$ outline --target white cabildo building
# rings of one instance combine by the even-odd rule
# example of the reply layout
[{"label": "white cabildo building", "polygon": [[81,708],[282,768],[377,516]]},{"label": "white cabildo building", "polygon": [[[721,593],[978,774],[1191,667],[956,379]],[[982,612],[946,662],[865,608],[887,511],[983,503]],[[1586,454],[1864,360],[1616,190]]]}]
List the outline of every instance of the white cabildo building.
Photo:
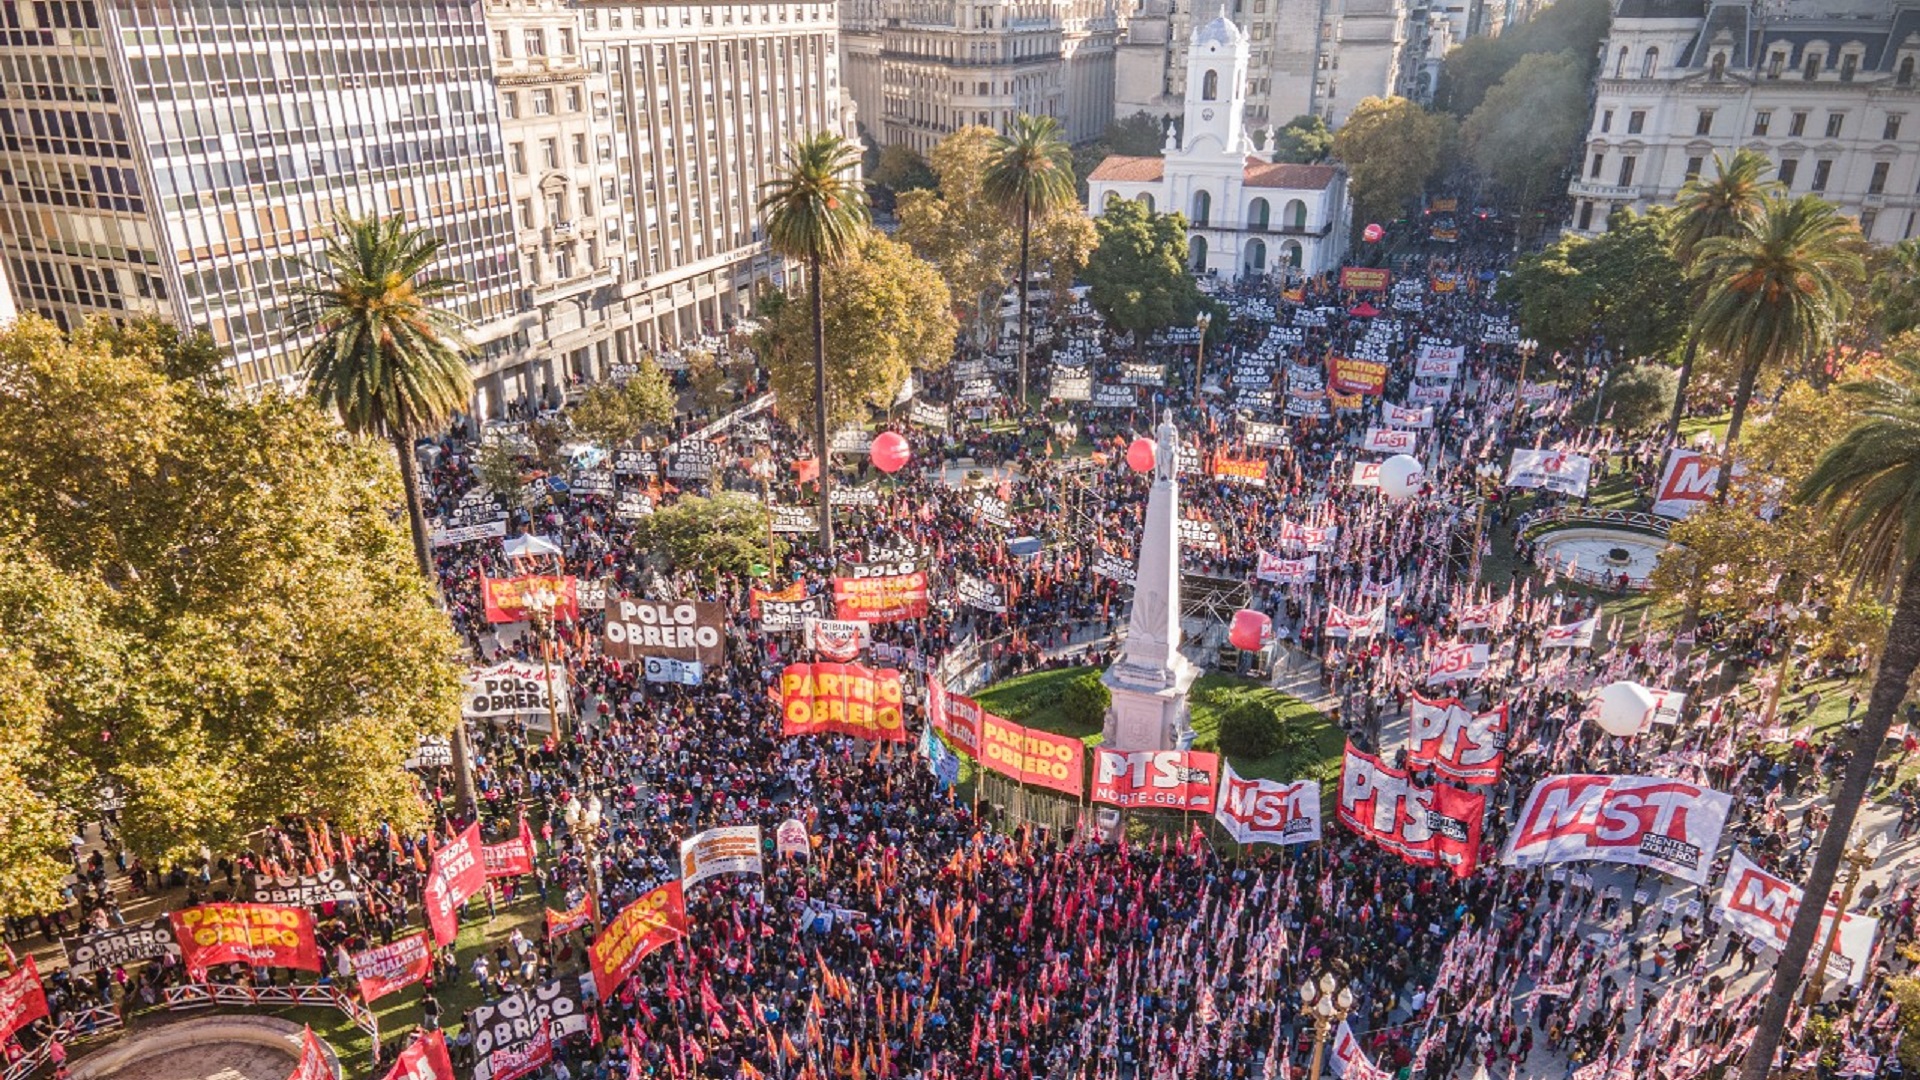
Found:
[{"label": "white cabildo building", "polygon": [[1257,143],[1244,126],[1249,48],[1247,36],[1227,18],[1220,16],[1196,31],[1189,46],[1182,126],[1177,137],[1171,128],[1161,157],[1109,156],[1089,176],[1089,212],[1099,217],[1110,198],[1137,200],[1158,211],[1179,211],[1188,217],[1191,261],[1196,271],[1224,278],[1271,274],[1290,268],[1310,275],[1336,269],[1344,256],[1351,222],[1345,171],[1335,166],[1271,163],[1272,127],[1265,129]]}]

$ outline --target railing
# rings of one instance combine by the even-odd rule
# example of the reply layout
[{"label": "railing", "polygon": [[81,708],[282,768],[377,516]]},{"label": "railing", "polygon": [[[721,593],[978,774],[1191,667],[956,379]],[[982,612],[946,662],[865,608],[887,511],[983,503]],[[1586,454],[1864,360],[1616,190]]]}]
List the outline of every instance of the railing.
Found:
[{"label": "railing", "polygon": [[336,986],[316,984],[256,987],[210,983],[192,983],[166,987],[163,992],[164,1007],[174,1011],[215,1007],[221,1005],[260,1006],[294,1006],[303,1005],[335,1008],[346,1015],[353,1023],[378,1041],[379,1032],[377,1019],[369,1007],[359,1001],[348,991]]},{"label": "railing", "polygon": [[64,1016],[49,1038],[32,1050],[6,1065],[0,1076],[4,1080],[23,1080],[51,1059],[55,1044],[64,1045],[121,1028],[124,1021],[117,1009],[109,1005],[99,1005],[72,1011]]},{"label": "railing", "polygon": [[1670,520],[1645,512],[1610,509],[1604,510],[1575,507],[1560,507],[1531,517],[1525,527],[1528,532],[1539,526],[1557,524],[1594,523],[1613,525],[1643,530],[1662,537],[1668,537],[1673,524]]}]

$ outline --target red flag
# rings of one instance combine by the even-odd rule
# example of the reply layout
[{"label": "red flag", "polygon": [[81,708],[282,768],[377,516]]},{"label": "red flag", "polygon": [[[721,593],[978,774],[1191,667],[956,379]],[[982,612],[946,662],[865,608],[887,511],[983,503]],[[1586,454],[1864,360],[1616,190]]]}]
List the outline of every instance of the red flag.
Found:
[{"label": "red flag", "polygon": [[454,1080],[455,1076],[443,1032],[435,1031],[426,1032],[400,1053],[385,1080]]}]

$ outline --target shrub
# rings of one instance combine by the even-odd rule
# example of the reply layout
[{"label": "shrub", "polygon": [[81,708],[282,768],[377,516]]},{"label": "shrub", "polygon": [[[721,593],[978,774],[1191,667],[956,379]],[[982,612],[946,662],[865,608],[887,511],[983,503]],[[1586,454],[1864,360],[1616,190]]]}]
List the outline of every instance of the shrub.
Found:
[{"label": "shrub", "polygon": [[1231,756],[1247,759],[1266,758],[1282,749],[1286,741],[1281,719],[1270,706],[1254,698],[1241,698],[1221,714],[1216,740],[1219,750]]},{"label": "shrub", "polygon": [[1105,715],[1111,704],[1111,692],[1100,680],[1099,673],[1090,671],[1067,683],[1062,693],[1060,709],[1067,720],[1074,724],[1086,727],[1099,727],[1104,723]]}]

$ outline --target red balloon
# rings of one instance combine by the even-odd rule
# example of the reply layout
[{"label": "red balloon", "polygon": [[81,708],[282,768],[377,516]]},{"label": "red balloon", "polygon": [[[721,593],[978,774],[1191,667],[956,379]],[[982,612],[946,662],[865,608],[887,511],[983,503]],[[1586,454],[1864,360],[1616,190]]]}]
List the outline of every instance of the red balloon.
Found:
[{"label": "red balloon", "polygon": [[1266,613],[1250,609],[1243,609],[1235,613],[1230,629],[1229,640],[1232,645],[1242,650],[1253,651],[1262,647],[1271,636],[1271,619]]},{"label": "red balloon", "polygon": [[1384,236],[1384,227],[1376,223],[1366,225],[1363,231],[1363,240],[1368,243],[1378,243]]},{"label": "red balloon", "polygon": [[896,472],[907,464],[911,457],[911,448],[906,439],[897,432],[887,431],[873,438],[870,448],[870,459],[875,466],[883,472],[891,474]]},{"label": "red balloon", "polygon": [[1127,452],[1126,461],[1130,468],[1137,473],[1147,473],[1153,470],[1156,462],[1157,448],[1155,442],[1143,437],[1134,439]]}]

